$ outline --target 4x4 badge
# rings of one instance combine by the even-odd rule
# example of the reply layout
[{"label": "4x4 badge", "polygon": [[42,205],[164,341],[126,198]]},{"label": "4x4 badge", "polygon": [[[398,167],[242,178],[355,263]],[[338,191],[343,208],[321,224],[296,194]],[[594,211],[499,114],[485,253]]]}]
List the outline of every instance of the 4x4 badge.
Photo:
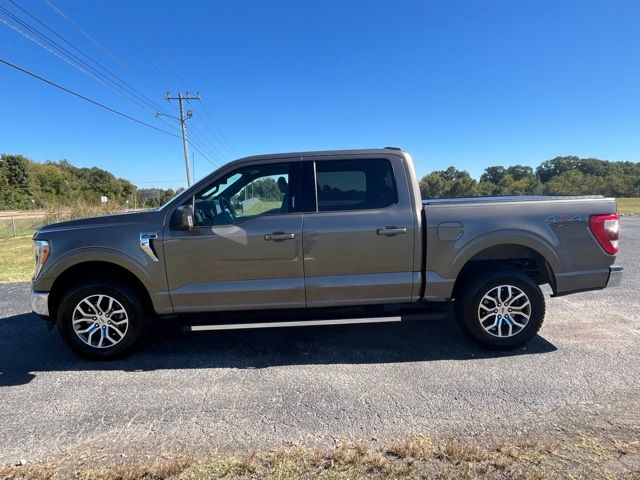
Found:
[{"label": "4x4 badge", "polygon": [[580,223],[583,222],[583,217],[580,215],[562,215],[560,216],[553,216],[546,219],[546,223],[555,224]]}]

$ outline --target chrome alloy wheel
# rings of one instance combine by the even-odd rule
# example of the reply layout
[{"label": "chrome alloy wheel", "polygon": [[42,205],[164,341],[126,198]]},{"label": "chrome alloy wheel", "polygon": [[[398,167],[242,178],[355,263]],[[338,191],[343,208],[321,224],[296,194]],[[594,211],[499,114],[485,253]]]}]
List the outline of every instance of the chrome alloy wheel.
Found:
[{"label": "chrome alloy wheel", "polygon": [[479,304],[478,311],[478,319],[483,329],[488,333],[493,336],[505,338],[514,336],[521,332],[525,327],[529,321],[531,314],[531,306],[528,296],[520,289],[512,285],[501,285],[493,288],[486,293],[482,298]]},{"label": "chrome alloy wheel", "polygon": [[114,298],[103,294],[95,294],[86,297],[78,303],[73,312],[72,321],[74,332],[83,343],[95,348],[107,348],[118,344],[125,336],[129,327],[129,317],[123,305]]}]

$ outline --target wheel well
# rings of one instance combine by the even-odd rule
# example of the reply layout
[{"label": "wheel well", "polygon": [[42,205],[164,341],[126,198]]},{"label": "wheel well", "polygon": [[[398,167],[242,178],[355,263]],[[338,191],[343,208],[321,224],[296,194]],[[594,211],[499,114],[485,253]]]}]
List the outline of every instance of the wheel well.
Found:
[{"label": "wheel well", "polygon": [[454,299],[458,289],[470,278],[484,271],[505,269],[518,271],[531,277],[539,285],[550,283],[555,292],[555,277],[551,267],[543,255],[529,247],[515,244],[493,246],[479,252],[469,259],[458,275],[453,290]]},{"label": "wheel well", "polygon": [[153,307],[149,293],[137,276],[125,268],[109,262],[91,261],[77,264],[70,267],[59,275],[54,282],[49,293],[49,306],[50,318],[54,323],[57,318],[57,310],[61,300],[68,289],[72,286],[92,278],[103,280],[107,278],[120,281],[132,289],[138,294],[141,300],[149,312],[153,312]]}]

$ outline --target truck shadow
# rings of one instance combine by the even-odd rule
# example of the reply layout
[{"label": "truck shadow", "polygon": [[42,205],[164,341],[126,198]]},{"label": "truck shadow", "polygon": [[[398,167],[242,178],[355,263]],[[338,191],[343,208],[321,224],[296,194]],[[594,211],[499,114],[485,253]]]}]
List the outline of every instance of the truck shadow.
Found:
[{"label": "truck shadow", "polygon": [[453,320],[414,322],[399,324],[382,324],[289,328],[188,333],[182,332],[174,325],[160,323],[148,340],[129,358],[111,361],[89,361],[76,356],[65,345],[57,332],[47,332],[41,319],[31,314],[23,314],[0,319],[0,387],[27,384],[41,372],[62,371],[143,371],[206,368],[258,369],[277,366],[327,364],[362,364],[458,360],[462,361],[545,353],[555,351],[556,347],[539,335],[525,347],[510,352],[498,352],[481,349],[459,332]]}]

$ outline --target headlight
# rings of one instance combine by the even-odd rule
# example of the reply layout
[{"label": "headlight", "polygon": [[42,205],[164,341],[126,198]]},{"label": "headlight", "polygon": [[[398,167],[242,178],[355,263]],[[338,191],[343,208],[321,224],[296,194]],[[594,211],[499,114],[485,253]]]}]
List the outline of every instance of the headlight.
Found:
[{"label": "headlight", "polygon": [[50,251],[50,247],[48,242],[43,240],[35,240],[34,243],[35,265],[34,278],[37,278],[49,255]]}]

